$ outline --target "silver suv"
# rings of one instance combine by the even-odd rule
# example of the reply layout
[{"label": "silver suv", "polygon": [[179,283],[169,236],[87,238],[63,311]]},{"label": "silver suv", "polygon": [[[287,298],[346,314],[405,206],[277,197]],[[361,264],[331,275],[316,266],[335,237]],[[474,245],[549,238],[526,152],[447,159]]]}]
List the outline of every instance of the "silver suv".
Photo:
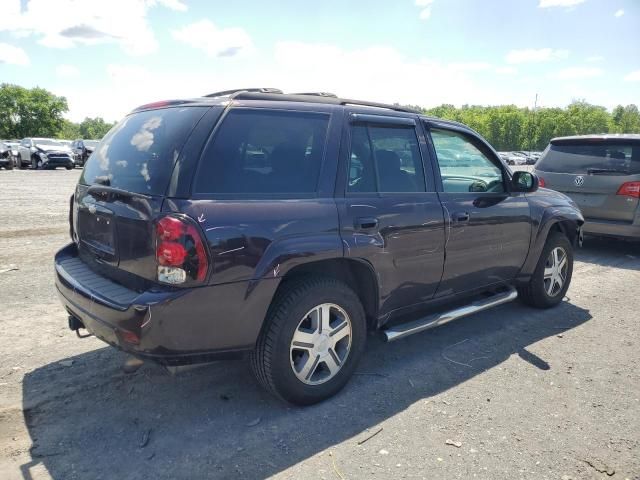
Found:
[{"label": "silver suv", "polygon": [[553,138],[535,167],[535,172],[539,177],[541,185],[565,193],[577,203],[585,218],[584,233],[588,234],[601,235],[640,239],[640,134],[622,134],[620,135],[591,135]]}]

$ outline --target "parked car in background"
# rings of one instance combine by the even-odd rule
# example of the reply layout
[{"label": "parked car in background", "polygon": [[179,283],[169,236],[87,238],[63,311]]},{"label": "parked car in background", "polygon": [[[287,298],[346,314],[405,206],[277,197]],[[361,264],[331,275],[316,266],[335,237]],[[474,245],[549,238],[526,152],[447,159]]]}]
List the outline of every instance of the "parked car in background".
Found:
[{"label": "parked car in background", "polygon": [[257,379],[267,390],[290,402],[309,405],[333,395],[348,382],[364,350],[368,330],[382,329],[389,342],[520,297],[525,303],[542,309],[560,304],[571,282],[574,246],[583,220],[579,210],[567,196],[538,187],[537,177],[529,172],[510,172],[484,138],[462,124],[431,118],[404,107],[342,99],[324,94],[283,95],[280,90],[264,90],[221,92],[197,99],[160,102],[139,107],[108,133],[103,147],[88,159],[70,202],[71,243],[55,254],[56,286],[73,330],[85,328],[106,342],[142,358],[170,365],[189,364],[248,354]]},{"label": "parked car in background", "polygon": [[21,140],[18,150],[18,168],[23,168],[29,164],[34,169],[64,167],[68,169],[74,168],[73,154],[70,148],[64,145],[57,140],[45,138],[26,138]]},{"label": "parked car in background", "polygon": [[6,141],[0,139],[0,168],[4,168],[8,170],[13,169],[14,165],[14,160],[12,152],[12,146]]},{"label": "parked car in background", "polygon": [[80,166],[84,166],[85,162],[93,152],[98,144],[99,144],[99,140],[89,140],[79,139],[74,141],[73,140],[71,147],[73,151],[75,156],[75,160],[76,164]]},{"label": "parked car in background", "polygon": [[585,218],[584,234],[615,236],[640,240],[640,134],[622,134],[620,135],[590,135],[553,138],[536,165],[535,172],[544,186],[567,194],[578,204]]},{"label": "parked car in background", "polygon": [[517,152],[498,152],[501,158],[509,165],[526,165],[526,157],[522,155]]}]

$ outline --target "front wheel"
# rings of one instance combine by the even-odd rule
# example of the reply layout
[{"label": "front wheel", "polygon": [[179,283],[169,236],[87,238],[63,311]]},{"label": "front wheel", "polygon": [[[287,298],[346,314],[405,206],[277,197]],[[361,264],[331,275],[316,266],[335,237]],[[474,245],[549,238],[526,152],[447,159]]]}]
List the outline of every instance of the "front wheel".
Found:
[{"label": "front wheel", "polygon": [[267,317],[264,329],[251,356],[252,369],[258,380],[267,390],[286,401],[300,405],[309,405],[324,400],[341,390],[352,375],[364,350],[366,339],[366,321],[362,306],[357,296],[346,284],[333,279],[312,278],[299,281],[291,281],[278,296]]},{"label": "front wheel", "polygon": [[567,237],[563,233],[553,232],[548,237],[535,270],[528,284],[518,289],[521,300],[528,305],[538,308],[550,308],[560,303],[564,297],[571,282],[573,267],[573,248]]}]

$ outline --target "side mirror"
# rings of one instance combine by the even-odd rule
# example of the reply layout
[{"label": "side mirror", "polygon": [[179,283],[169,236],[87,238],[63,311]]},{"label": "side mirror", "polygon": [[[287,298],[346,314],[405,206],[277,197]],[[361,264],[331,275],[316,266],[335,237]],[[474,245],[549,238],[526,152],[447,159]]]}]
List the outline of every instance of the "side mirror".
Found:
[{"label": "side mirror", "polygon": [[512,191],[519,192],[523,192],[527,193],[534,192],[539,189],[539,181],[538,176],[534,174],[526,171],[515,171],[512,177]]}]

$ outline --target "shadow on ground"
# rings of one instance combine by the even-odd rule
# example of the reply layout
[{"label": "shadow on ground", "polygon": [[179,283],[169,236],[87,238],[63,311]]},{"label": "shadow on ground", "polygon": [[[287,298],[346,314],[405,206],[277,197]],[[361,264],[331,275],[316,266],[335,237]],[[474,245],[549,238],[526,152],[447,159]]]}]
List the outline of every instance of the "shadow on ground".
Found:
[{"label": "shadow on ground", "polygon": [[632,241],[613,238],[587,236],[584,240],[583,247],[576,250],[575,258],[580,261],[596,265],[619,268],[638,270],[640,266],[640,241]]},{"label": "shadow on ground", "polygon": [[[245,361],[220,362],[172,377],[159,367],[147,365],[133,375],[121,373],[122,354],[110,348],[103,348],[37,369],[24,377],[23,396],[26,423],[32,439],[32,462],[22,465],[23,476],[29,480],[33,468],[41,463],[54,479],[91,478],[266,478],[345,440],[356,441],[368,435],[366,431],[415,403],[452,388],[499,364],[514,354],[542,373],[558,367],[528,351],[527,347],[545,338],[578,326],[591,319],[590,312],[565,302],[551,311],[533,310],[515,302],[391,344],[385,344],[376,336],[370,336],[367,351],[353,379],[343,392],[321,404],[303,409],[284,405],[261,390],[253,379]],[[486,402],[492,391],[478,392],[478,402]]]}]

